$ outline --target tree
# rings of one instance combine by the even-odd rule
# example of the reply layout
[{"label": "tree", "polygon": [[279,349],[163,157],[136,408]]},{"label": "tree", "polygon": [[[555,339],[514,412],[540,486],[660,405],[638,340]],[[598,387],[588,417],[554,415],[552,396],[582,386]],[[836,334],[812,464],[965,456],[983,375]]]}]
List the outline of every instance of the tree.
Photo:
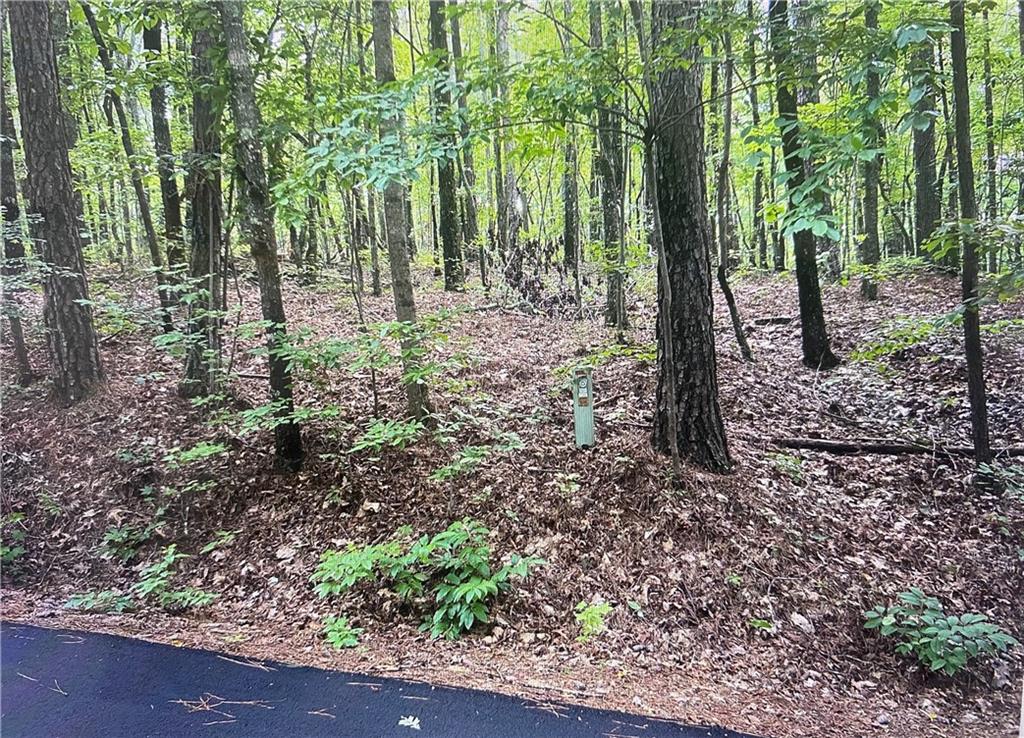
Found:
[{"label": "tree", "polygon": [[249,241],[258,276],[262,315],[267,324],[266,330],[270,379],[270,401],[276,405],[275,448],[277,459],[289,470],[298,470],[303,462],[303,446],[299,425],[294,419],[293,395],[291,369],[282,351],[287,335],[286,317],[282,299],[272,203],[270,199],[260,139],[261,121],[254,94],[254,81],[242,15],[243,4],[234,0],[221,0],[216,4],[220,17],[230,85],[230,99],[235,131],[235,159],[244,230]]},{"label": "tree", "polygon": [[653,160],[648,159],[649,186],[654,188],[655,230],[659,248],[658,349],[658,374],[653,442],[657,449],[691,460],[710,470],[723,471],[732,466],[719,404],[711,290],[711,232],[707,208],[703,107],[700,103],[702,81],[698,47],[691,43],[680,53],[678,46],[681,34],[695,25],[695,5],[688,3],[654,3],[651,48],[655,56],[650,65],[659,70],[650,90]]},{"label": "tree", "polygon": [[[983,12],[984,39],[983,52],[984,93],[985,153],[986,193],[986,218],[991,222],[995,221],[999,214],[999,199],[997,189],[997,172],[994,109],[994,83],[991,54],[991,29],[987,7]],[[988,252],[988,271],[995,273],[998,269],[998,250],[992,247]]]},{"label": "tree", "polygon": [[[769,0],[770,45],[776,74],[776,97],[781,129],[784,161],[788,177],[786,184],[787,194],[787,207],[792,210],[797,209],[805,179],[805,162],[801,150],[798,103],[793,88],[792,77],[786,71],[792,54],[791,31],[788,24],[788,0]],[[800,309],[803,362],[810,367],[826,370],[836,367],[839,362],[831,350],[825,324],[817,269],[815,236],[808,226],[792,232]]]},{"label": "tree", "polygon": [[[624,164],[622,153],[622,138],[617,110],[617,96],[606,86],[602,85],[595,93],[595,105],[597,109],[597,159],[594,164],[598,174],[600,186],[604,264],[607,274],[607,289],[605,313],[605,324],[621,330],[628,326],[624,290],[625,278],[620,261],[620,240],[622,235],[621,208]],[[604,4],[598,0],[590,0],[590,44],[594,51],[606,52],[602,18]],[[610,52],[614,59],[617,54],[613,41]]]},{"label": "tree", "polygon": [[[464,278],[461,249],[459,243],[458,203],[456,190],[454,153],[455,149],[453,137],[446,135],[444,143],[448,151],[437,160],[439,215],[439,229],[442,245],[445,291],[461,290],[464,286]],[[446,29],[445,0],[429,0],[429,32],[431,48],[434,54],[438,78],[433,90],[435,123],[442,129],[445,116],[449,115],[452,103],[450,89],[450,64]]]},{"label": "tree", "polygon": [[971,145],[971,135],[964,0],[950,0],[951,46],[951,63],[953,82],[953,98],[959,197],[962,221],[969,225],[961,229],[962,259],[961,280],[967,378],[973,441],[976,461],[980,464],[989,462],[992,458],[987,421],[987,407],[982,348],[980,336],[977,239],[969,224],[977,219],[977,202],[975,198],[974,174]]},{"label": "tree", "polygon": [[[14,167],[14,152],[17,142],[13,118],[7,99],[7,79],[0,82],[0,205],[3,209],[3,276],[16,281],[25,270],[25,249],[20,226],[20,211]],[[18,291],[4,279],[2,311],[8,320],[18,372],[18,382],[23,386],[28,385],[34,377],[24,337],[19,305],[13,294]],[[5,64],[3,21],[0,17],[0,64]]]},{"label": "tree", "polygon": [[[769,267],[767,252],[767,240],[764,215],[764,164],[760,156],[755,164],[753,185],[751,214],[757,263],[763,270]],[[749,93],[749,104],[751,112],[751,125],[756,130],[761,124],[760,116],[757,79],[757,56],[754,8],[754,0],[747,0],[747,15],[751,28],[747,38]]]},{"label": "tree", "polygon": [[212,30],[200,20],[192,36],[192,79],[195,84],[192,99],[193,148],[189,163],[188,189],[191,243],[189,265],[189,275],[198,297],[190,302],[186,329],[188,338],[184,377],[180,390],[185,397],[204,396],[215,392],[217,385],[217,359],[220,348],[219,321],[216,314],[221,305],[223,289],[222,198],[221,185],[221,106],[214,100],[211,92],[217,83],[211,58],[215,41]]},{"label": "tree", "polygon": [[[386,240],[388,249],[394,301],[397,319],[414,329],[416,324],[416,310],[410,272],[405,200],[406,189],[398,178],[389,178],[384,189],[384,216]],[[378,86],[383,88],[395,82],[390,3],[386,0],[372,0],[372,39],[374,48],[375,76]],[[416,381],[405,382],[408,414],[412,417],[425,418],[431,411],[426,386]],[[381,118],[378,131],[382,140],[397,141],[401,136],[398,114]],[[404,339],[402,347],[406,374],[412,367],[410,357],[416,348],[415,338],[411,336]]]},{"label": "tree", "polygon": [[[164,234],[167,240],[168,262],[172,269],[182,264],[185,258],[183,243],[181,210],[168,115],[166,83],[160,65],[162,53],[162,19],[156,14],[143,30],[143,47],[150,55],[148,62],[156,67],[149,90],[154,145],[156,153],[164,223]],[[159,13],[158,7],[151,6],[152,12]]]},{"label": "tree", "polygon": [[[861,245],[860,262],[870,268],[878,264],[880,257],[879,226],[879,182],[881,171],[881,153],[875,153],[863,165],[864,196],[863,203],[864,225],[864,237]],[[876,108],[880,103],[880,81],[875,59],[869,56],[866,80],[866,143],[869,148],[878,149],[883,142]],[[879,0],[869,0],[865,8],[865,26],[869,36],[868,40],[873,49],[874,37],[878,31]],[[878,287],[872,273],[868,270],[862,278],[860,292],[865,299],[874,300],[878,298]]]},{"label": "tree", "polygon": [[918,253],[922,253],[925,245],[932,237],[942,218],[942,202],[941,183],[936,170],[935,112],[936,101],[933,88],[933,60],[934,50],[931,42],[925,42],[915,54],[912,72],[917,87],[923,90],[914,110],[924,119],[924,125],[916,124],[913,128],[913,161],[915,176],[915,195],[914,199],[915,213],[915,245]]},{"label": "tree", "polygon": [[60,402],[68,404],[84,399],[101,381],[103,376],[85,272],[80,231],[81,214],[72,184],[65,116],[60,99],[60,89],[53,43],[40,43],[40,39],[54,39],[48,3],[11,3],[8,8],[14,66],[28,179],[25,191],[32,232],[44,269],[44,315],[54,388]]},{"label": "tree", "polygon": [[121,141],[130,172],[130,177],[135,194],[150,256],[156,273],[158,297],[162,308],[162,324],[165,332],[170,332],[174,329],[171,311],[173,307],[173,300],[164,283],[167,278],[164,272],[165,262],[159,243],[152,217],[148,195],[143,178],[143,174],[135,156],[135,150],[125,109],[121,97],[115,89],[115,74],[112,60],[91,7],[83,1],[81,5],[96,45],[99,58],[107,79],[106,100],[116,114]]}]

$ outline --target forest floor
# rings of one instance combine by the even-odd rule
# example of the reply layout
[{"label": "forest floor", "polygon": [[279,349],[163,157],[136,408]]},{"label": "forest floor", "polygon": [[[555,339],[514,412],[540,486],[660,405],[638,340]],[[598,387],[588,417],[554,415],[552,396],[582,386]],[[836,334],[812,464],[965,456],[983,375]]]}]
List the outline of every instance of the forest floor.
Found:
[{"label": "forest floor", "polygon": [[[269,433],[242,434],[176,394],[180,360],[154,345],[152,330],[132,322],[133,309],[149,302],[142,277],[133,283],[138,294],[105,292],[103,353],[108,380],[106,391],[66,411],[54,407],[43,384],[4,390],[3,511],[25,514],[4,530],[23,529],[25,554],[4,570],[3,617],[21,622],[115,633],[263,658],[496,690],[713,724],[769,736],[1014,736],[1020,707],[1021,649],[955,679],[927,674],[863,625],[863,611],[915,585],[942,600],[948,612],[981,611],[1024,641],[1024,504],[1019,487],[986,494],[972,488],[970,460],[911,456],[843,456],[778,449],[775,437],[930,439],[945,443],[969,442],[961,329],[932,320],[956,307],[956,279],[925,273],[895,274],[881,284],[881,300],[865,303],[855,285],[825,287],[828,326],[845,364],[827,375],[800,365],[798,321],[753,325],[756,318],[797,317],[795,284],[787,277],[749,276],[735,281],[736,298],[749,326],[755,363],[742,363],[721,304],[716,319],[721,400],[735,471],[721,476],[686,467],[683,479],[671,480],[669,461],[652,453],[648,434],[654,399],[653,300],[634,302],[628,351],[617,347],[597,315],[578,321],[503,307],[500,293],[444,294],[426,271],[417,274],[420,316],[448,309],[437,321],[449,338],[432,351],[445,369],[430,385],[445,437],[427,436],[405,448],[348,453],[374,410],[367,371],[314,368],[296,386],[299,406],[335,409],[305,427],[309,461],[298,475],[274,470]],[[361,588],[333,601],[318,600],[309,579],[325,549],[385,540],[401,526],[430,534],[467,515],[488,525],[495,553],[535,553],[547,562],[495,603],[493,627],[455,641],[431,640],[387,592]],[[1024,303],[1020,299],[983,310],[991,431],[996,446],[1024,445]],[[172,542],[187,554],[180,582],[218,594],[211,606],[179,615],[149,608],[122,614],[83,613],[63,607],[72,594],[129,585]],[[352,297],[337,280],[304,287],[292,279],[285,285],[289,321],[320,338],[354,336],[359,329]],[[598,446],[582,452],[573,447],[568,369],[581,362],[594,365]],[[230,406],[242,409],[265,403],[264,359],[238,350]],[[100,555],[105,532],[126,524],[150,529],[129,563]],[[365,631],[356,649],[333,651],[320,635],[323,616],[343,613]],[[598,599],[614,605],[606,632],[580,644],[575,604]],[[428,479],[469,444],[495,447],[482,463],[448,479]],[[382,416],[400,417],[403,398],[392,366],[377,372]],[[225,443],[229,451],[190,465],[167,463],[165,454],[204,441]],[[367,321],[389,320],[393,310],[388,296],[363,298]],[[242,279],[245,321],[259,311],[255,289]],[[46,361],[40,332],[29,334],[37,370]],[[521,450],[497,450],[510,431],[522,438]],[[219,531],[235,532],[230,540],[202,553]],[[25,324],[39,324],[35,303]]]}]

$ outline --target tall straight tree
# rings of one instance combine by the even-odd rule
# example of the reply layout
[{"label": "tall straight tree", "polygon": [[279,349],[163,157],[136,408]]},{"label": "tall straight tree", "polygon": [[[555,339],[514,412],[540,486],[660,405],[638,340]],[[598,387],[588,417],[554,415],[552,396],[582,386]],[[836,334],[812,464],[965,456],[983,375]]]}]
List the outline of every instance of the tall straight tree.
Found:
[{"label": "tall straight tree", "polygon": [[[985,153],[986,191],[986,217],[990,223],[995,221],[999,214],[999,200],[997,188],[997,172],[994,109],[994,82],[991,53],[991,27],[988,9],[983,9],[984,40],[983,52],[984,94]],[[988,252],[988,271],[995,273],[998,269],[998,250],[992,247]]]},{"label": "tall straight tree", "polygon": [[[446,134],[444,143],[447,150],[444,155],[437,160],[439,216],[438,224],[442,246],[445,291],[455,291],[464,288],[462,255],[459,240],[459,226],[457,188],[455,177],[455,158],[448,153],[455,153],[454,137]],[[445,124],[445,118],[450,116],[452,107],[450,76],[451,72],[446,27],[445,0],[429,0],[429,38],[438,76],[433,92],[434,112],[435,123],[442,129]]]},{"label": "tall straight tree", "polygon": [[[17,146],[15,127],[7,96],[7,79],[0,81],[0,204],[3,208],[3,277],[15,278],[25,270],[25,246],[21,231],[20,213],[14,164],[14,151]],[[14,295],[18,290],[5,283],[3,287],[3,311],[8,319],[18,373],[18,382],[23,386],[28,385],[34,377],[24,337],[19,305]],[[0,14],[0,65],[6,65],[4,17]]]},{"label": "tall straight tree", "polygon": [[915,214],[915,246],[918,254],[924,253],[924,246],[931,238],[942,218],[941,209],[941,186],[936,167],[936,148],[934,111],[936,106],[936,100],[933,88],[934,69],[933,64],[934,49],[930,42],[925,42],[914,56],[913,73],[916,84],[925,90],[915,106],[915,111],[927,121],[925,125],[915,125],[913,129],[913,157],[915,177],[915,196],[914,200]]},{"label": "tall straight tree", "polygon": [[91,7],[85,1],[80,4],[89,26],[108,84],[106,92],[106,100],[116,114],[122,145],[128,165],[131,180],[136,198],[149,252],[158,283],[157,291],[162,310],[162,322],[165,333],[173,330],[172,314],[173,300],[164,283],[166,279],[164,258],[153,221],[149,198],[145,185],[141,168],[136,160],[135,150],[127,115],[120,95],[115,88],[115,73],[111,56]]},{"label": "tall straight tree", "polygon": [[[763,269],[769,269],[766,229],[763,210],[764,204],[764,162],[759,157],[755,165],[752,199],[752,218],[754,242],[758,265]],[[751,111],[751,123],[754,130],[760,127],[760,116],[757,79],[757,56],[754,5],[754,0],[747,0],[747,15],[751,28],[747,37],[749,104]]]},{"label": "tall straight tree", "polygon": [[244,228],[257,269],[261,300],[262,318],[266,321],[271,401],[276,404],[275,448],[277,460],[291,471],[300,468],[303,460],[303,447],[300,429],[294,418],[292,375],[287,358],[281,353],[287,331],[277,254],[273,206],[270,198],[260,139],[261,119],[255,98],[254,78],[249,57],[248,41],[243,23],[243,4],[234,0],[223,0],[215,3],[220,16],[230,85],[230,99],[235,131],[235,161]]},{"label": "tall straight tree", "polygon": [[[606,291],[605,324],[622,330],[628,326],[624,293],[625,279],[619,264],[620,239],[622,230],[621,211],[624,171],[622,148],[621,122],[616,114],[617,96],[603,86],[594,92],[597,111],[598,158],[595,162],[600,184],[604,265],[607,274]],[[590,29],[590,45],[595,52],[605,52],[605,41],[602,16],[606,4],[598,0],[590,0],[589,7]],[[612,64],[616,63],[616,51],[612,41]]]},{"label": "tall straight tree", "polygon": [[[971,414],[972,436],[977,463],[988,463],[992,458],[987,419],[987,405],[980,328],[978,297],[978,258],[976,236],[968,229],[961,234],[963,320],[969,401]],[[978,217],[972,156],[965,18],[965,0],[950,0],[951,46],[951,62],[953,82],[953,97],[958,183],[961,218],[965,221],[974,221]]]},{"label": "tall straight tree", "polygon": [[[395,178],[390,178],[384,188],[384,215],[386,240],[388,249],[394,301],[398,320],[414,327],[417,319],[409,261],[408,233],[406,225],[405,188],[402,182]],[[388,0],[372,0],[372,37],[374,49],[375,75],[378,86],[383,87],[395,83],[393,46],[392,42],[391,5]],[[425,418],[431,411],[426,385],[416,382],[406,382],[405,386],[408,412],[411,417]],[[380,139],[397,148],[400,146],[401,132],[397,114],[381,119],[379,126]],[[407,337],[403,343],[403,357],[413,355],[416,346],[414,337]],[[411,359],[405,358],[405,371],[414,368],[408,364]]]},{"label": "tall straight tree", "polygon": [[[870,268],[878,264],[880,256],[879,225],[879,191],[881,168],[881,153],[876,153],[862,165],[864,186],[863,209],[864,236],[860,250],[860,263]],[[866,80],[867,111],[872,111],[878,102],[880,93],[880,80],[873,56],[869,56]],[[869,46],[874,49],[874,39],[878,32],[879,0],[869,0],[865,8],[865,27],[869,37]],[[877,112],[867,112],[866,117],[866,132],[867,145],[871,148],[879,148],[882,144]],[[869,270],[862,278],[860,289],[862,297],[869,300],[878,299],[878,285]]]},{"label": "tall straight tree", "polygon": [[[460,86],[458,98],[458,108],[460,119],[460,129],[462,149],[461,158],[461,183],[464,189],[463,206],[463,239],[466,259],[471,259],[478,237],[478,210],[474,190],[476,182],[476,173],[472,144],[470,140],[470,129],[468,92],[464,86]],[[461,84],[463,76],[462,66],[463,62],[463,49],[460,17],[456,0],[449,0],[449,6],[452,10],[450,17],[452,52],[452,60],[456,81]]]},{"label": "tall straight tree", "polygon": [[[182,264],[185,259],[182,228],[181,206],[177,183],[168,114],[166,83],[162,75],[162,71],[158,68],[149,89],[154,144],[157,157],[157,169],[159,177],[168,262],[172,269]],[[143,46],[150,55],[150,63],[160,64],[162,55],[162,21],[157,14],[143,30]],[[151,5],[153,12],[160,13],[156,5]]]},{"label": "tall straight tree", "polygon": [[49,4],[44,2],[20,2],[7,5],[27,173],[26,198],[32,231],[44,269],[44,318],[51,364],[51,374],[57,398],[65,405],[83,399],[103,378],[85,271],[80,231],[81,211],[73,188],[65,116],[61,103]]},{"label": "tall straight tree", "polygon": [[[769,0],[770,43],[776,76],[776,97],[781,128],[783,156],[787,173],[787,208],[796,209],[805,179],[805,163],[801,150],[799,127],[799,108],[793,85],[792,74],[786,71],[791,68],[792,49],[791,32],[788,22],[788,0]],[[809,227],[793,233],[794,251],[800,310],[803,363],[809,367],[823,369],[833,369],[839,362],[831,350],[825,325],[817,267],[815,237]]]},{"label": "tall straight tree", "polygon": [[211,93],[217,84],[212,57],[215,39],[211,29],[202,24],[194,29],[192,36],[192,60],[193,104],[192,108],[193,146],[189,164],[188,189],[191,244],[188,274],[196,287],[199,298],[190,302],[187,329],[189,337],[185,365],[185,377],[179,390],[185,396],[205,396],[215,392],[218,380],[217,362],[220,346],[219,321],[215,314],[221,307],[223,287],[221,153],[221,107]]},{"label": "tall straight tree", "polygon": [[702,79],[698,48],[692,44],[679,50],[680,39],[696,24],[697,3],[662,2],[653,4],[651,66],[659,71],[651,86],[651,121],[655,159],[647,162],[650,187],[654,187],[655,236],[660,238],[658,319],[658,375],[653,443],[657,449],[691,460],[709,470],[724,471],[731,465],[719,403],[711,289],[711,257],[712,237],[707,208],[703,107],[701,103]]}]

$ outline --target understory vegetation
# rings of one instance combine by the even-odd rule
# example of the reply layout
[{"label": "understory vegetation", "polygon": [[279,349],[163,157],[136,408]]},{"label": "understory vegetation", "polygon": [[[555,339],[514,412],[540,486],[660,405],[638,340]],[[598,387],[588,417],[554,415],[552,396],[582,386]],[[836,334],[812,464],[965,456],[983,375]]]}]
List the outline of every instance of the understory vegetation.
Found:
[{"label": "understory vegetation", "polygon": [[721,725],[766,735],[990,736],[1017,724],[1024,648],[1024,114],[1024,0],[578,2],[322,0],[61,0],[4,4],[0,16],[0,202],[2,206],[0,571],[6,619],[110,630],[278,660],[431,679]]}]

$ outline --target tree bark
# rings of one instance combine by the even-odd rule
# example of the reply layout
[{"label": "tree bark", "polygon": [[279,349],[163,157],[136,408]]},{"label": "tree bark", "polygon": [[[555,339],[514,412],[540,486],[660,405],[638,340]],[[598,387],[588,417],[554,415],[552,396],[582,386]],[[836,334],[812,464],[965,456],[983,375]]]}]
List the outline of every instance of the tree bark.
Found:
[{"label": "tree bark", "polygon": [[[711,291],[711,234],[707,208],[701,68],[695,44],[682,51],[673,48],[681,34],[694,27],[696,6],[688,3],[656,3],[653,7],[651,48],[659,61],[657,77],[652,87],[652,123],[657,126],[656,161],[647,165],[656,170],[650,182],[655,189],[656,230],[660,232],[663,261],[659,266],[658,373],[653,443],[661,452],[674,452],[716,472],[727,470],[731,465],[719,403]],[[689,66],[674,63],[682,53]]]},{"label": "tree bark", "polygon": [[[446,149],[445,156],[437,160],[438,179],[437,184],[439,212],[438,227],[441,240],[444,272],[444,287],[446,291],[457,291],[464,288],[463,260],[459,240],[458,202],[455,175],[455,142],[453,136],[445,136],[444,143]],[[451,72],[445,17],[446,0],[429,0],[429,33],[431,48],[436,57],[437,81],[434,87],[434,117],[436,125],[443,126],[446,118],[451,112],[450,76]]]},{"label": "tree bark", "polygon": [[[980,334],[978,296],[978,259],[976,237],[968,232],[961,235],[962,249],[962,278],[963,322],[967,368],[967,379],[975,459],[980,464],[992,460],[987,419],[987,407],[982,348]],[[970,135],[969,85],[968,79],[964,0],[950,0],[951,42],[951,63],[953,79],[954,114],[959,195],[961,216],[965,220],[976,220],[978,215],[974,184],[974,175]]]},{"label": "tree bark", "polygon": [[255,98],[253,73],[250,65],[248,43],[243,24],[241,2],[222,0],[217,5],[221,21],[230,85],[230,101],[236,132],[235,158],[244,226],[257,269],[261,298],[262,317],[268,323],[267,338],[271,401],[276,404],[275,450],[278,461],[291,471],[300,468],[303,460],[303,445],[299,426],[294,420],[292,377],[288,361],[281,353],[287,331],[285,311],[282,298],[272,204],[270,199],[261,143],[259,137],[261,122]]},{"label": "tree bark", "polygon": [[[159,76],[149,89],[154,142],[160,186],[164,225],[164,233],[167,240],[168,264],[172,270],[185,262],[180,197],[178,191],[167,106],[166,84]],[[157,18],[152,26],[143,29],[143,47],[153,55],[151,61],[158,61],[162,54],[162,22]]]},{"label": "tree bark", "polygon": [[220,107],[208,92],[217,86],[211,54],[215,40],[209,28],[200,26],[193,30],[192,46],[193,114],[193,147],[189,167],[188,193],[191,205],[190,216],[191,249],[189,273],[199,298],[189,304],[187,330],[189,338],[187,343],[184,378],[178,390],[186,397],[204,396],[215,393],[218,385],[218,362],[220,351],[220,320],[216,313],[223,308],[220,298],[223,292],[223,265]]},{"label": "tree bark", "polygon": [[[459,89],[458,108],[461,121],[462,155],[462,173],[461,182],[464,189],[463,204],[464,215],[463,228],[463,242],[467,259],[471,259],[474,247],[476,247],[479,233],[478,210],[474,189],[476,184],[476,176],[468,113],[468,98],[464,87]],[[453,13],[450,19],[452,50],[452,59],[456,81],[462,84],[462,75],[461,62],[463,55],[460,20],[458,13]],[[449,8],[457,8],[456,0],[449,0]]]},{"label": "tree bark", "polygon": [[8,4],[12,49],[28,178],[25,192],[32,231],[44,269],[44,319],[51,362],[51,373],[57,398],[65,405],[85,398],[102,381],[102,370],[86,280],[80,231],[81,212],[73,189],[65,117],[60,100],[60,88],[53,42],[40,43],[40,39],[53,39],[48,4],[40,2],[21,2]]},{"label": "tree bark", "polygon": [[[384,190],[384,224],[389,257],[394,302],[398,320],[411,326],[415,326],[417,318],[409,264],[408,234],[406,225],[405,188],[398,179],[389,179]],[[372,33],[374,49],[375,75],[378,86],[382,88],[395,82],[391,24],[391,4],[386,0],[372,0]],[[408,413],[413,418],[425,418],[431,411],[426,385],[416,382],[409,382],[405,384]],[[381,140],[392,140],[401,138],[398,117],[390,117],[381,119],[379,127]],[[409,354],[417,348],[415,338],[408,338],[403,342],[404,368],[406,373],[415,367]]]},{"label": "tree bark", "polygon": [[[792,85],[785,72],[792,50],[788,21],[787,0],[769,0],[770,38],[777,78],[776,93],[779,118],[782,122],[782,143],[785,165],[789,178],[786,185],[789,206],[794,207],[794,194],[803,186],[805,164],[801,151],[798,104]],[[800,308],[803,363],[810,367],[825,370],[833,368],[840,363],[831,350],[825,324],[817,269],[815,237],[809,228],[793,233],[794,249]]]}]

